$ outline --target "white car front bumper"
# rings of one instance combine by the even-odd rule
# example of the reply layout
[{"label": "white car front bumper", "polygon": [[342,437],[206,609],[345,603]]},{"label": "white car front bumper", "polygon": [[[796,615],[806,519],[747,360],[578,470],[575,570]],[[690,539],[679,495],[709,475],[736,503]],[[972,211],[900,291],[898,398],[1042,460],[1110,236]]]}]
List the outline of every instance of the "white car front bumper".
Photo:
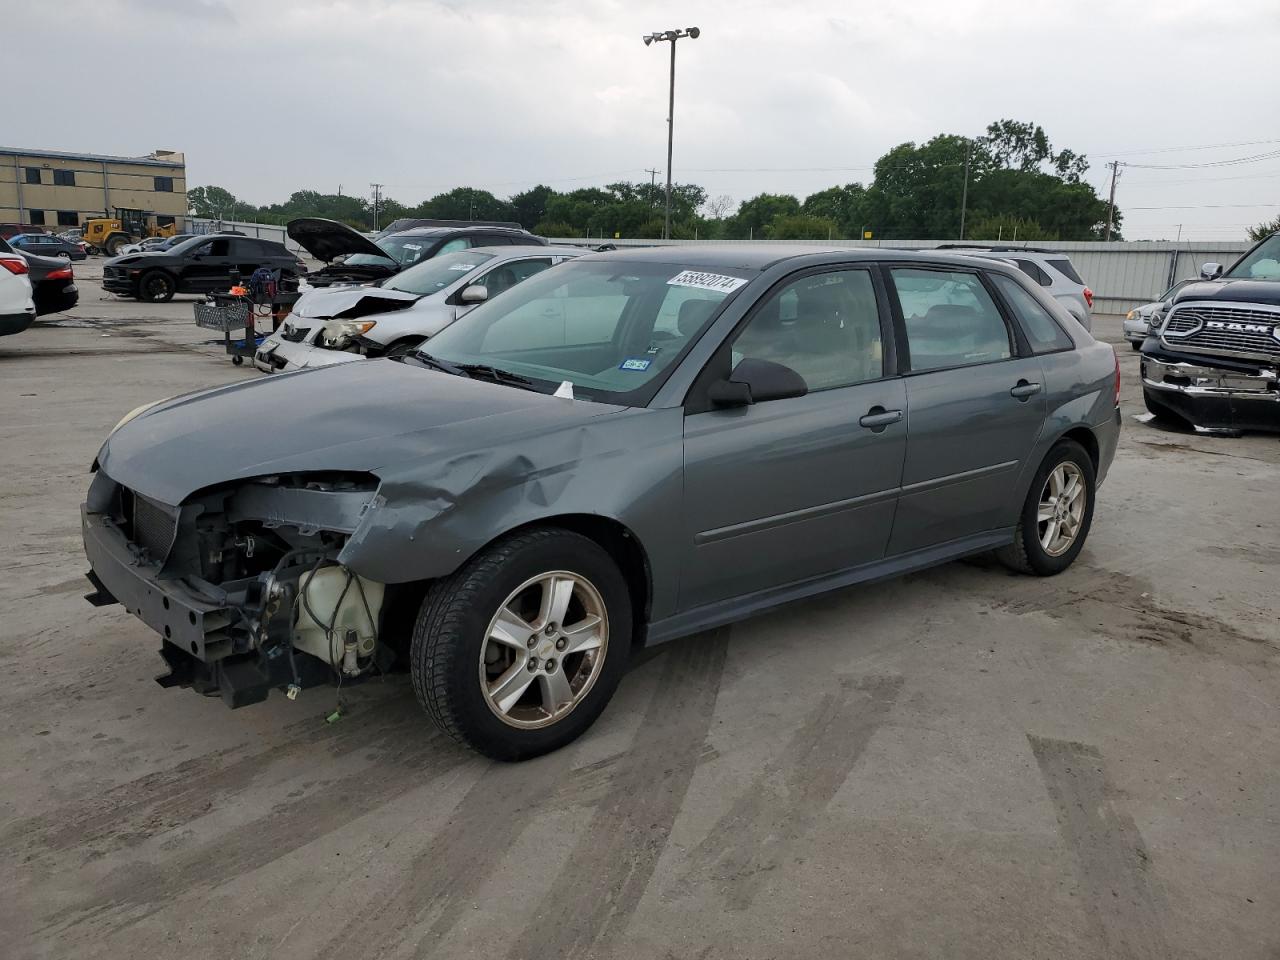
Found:
[{"label": "white car front bumper", "polygon": [[318,326],[302,341],[296,342],[283,337],[283,328],[265,339],[254,354],[253,362],[255,367],[264,373],[276,373],[339,364],[366,359],[361,354],[320,347],[310,341],[318,335]]}]

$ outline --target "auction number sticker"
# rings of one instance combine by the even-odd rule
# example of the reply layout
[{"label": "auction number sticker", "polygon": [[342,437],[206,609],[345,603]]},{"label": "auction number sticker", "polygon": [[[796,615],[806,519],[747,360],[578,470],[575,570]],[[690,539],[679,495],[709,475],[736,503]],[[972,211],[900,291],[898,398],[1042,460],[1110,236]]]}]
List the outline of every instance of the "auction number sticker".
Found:
[{"label": "auction number sticker", "polygon": [[732,292],[747,283],[747,279],[699,271],[685,270],[668,280],[666,284],[716,291],[726,293]]},{"label": "auction number sticker", "polygon": [[652,360],[644,358],[628,358],[623,360],[619,367],[620,370],[631,371],[645,371],[650,367]]}]

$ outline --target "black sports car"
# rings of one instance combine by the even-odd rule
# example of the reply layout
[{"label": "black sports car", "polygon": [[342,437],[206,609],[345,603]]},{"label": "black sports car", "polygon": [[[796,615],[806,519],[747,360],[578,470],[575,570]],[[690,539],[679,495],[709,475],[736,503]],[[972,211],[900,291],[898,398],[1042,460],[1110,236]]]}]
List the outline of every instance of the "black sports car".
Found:
[{"label": "black sports car", "polygon": [[103,272],[103,288],[107,291],[149,302],[169,301],[176,293],[202,294],[227,290],[234,272],[246,281],[258,268],[279,269],[283,277],[296,277],[305,273],[305,266],[280,243],[236,234],[218,234],[194,237],[165,250],[119,256],[106,261]]}]

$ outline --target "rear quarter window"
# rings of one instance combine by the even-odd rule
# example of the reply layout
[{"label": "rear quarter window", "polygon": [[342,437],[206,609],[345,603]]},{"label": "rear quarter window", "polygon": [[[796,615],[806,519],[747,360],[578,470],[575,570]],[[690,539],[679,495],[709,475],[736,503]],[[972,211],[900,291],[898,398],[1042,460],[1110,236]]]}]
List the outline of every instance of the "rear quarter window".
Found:
[{"label": "rear quarter window", "polygon": [[1054,259],[1050,260],[1045,260],[1047,264],[1072,281],[1077,284],[1084,285],[1084,281],[1075,270],[1071,262],[1067,259]]},{"label": "rear quarter window", "polygon": [[1047,308],[1017,281],[1009,277],[993,273],[988,275],[998,289],[1023,329],[1034,353],[1042,354],[1073,348],[1074,342],[1060,327]]}]

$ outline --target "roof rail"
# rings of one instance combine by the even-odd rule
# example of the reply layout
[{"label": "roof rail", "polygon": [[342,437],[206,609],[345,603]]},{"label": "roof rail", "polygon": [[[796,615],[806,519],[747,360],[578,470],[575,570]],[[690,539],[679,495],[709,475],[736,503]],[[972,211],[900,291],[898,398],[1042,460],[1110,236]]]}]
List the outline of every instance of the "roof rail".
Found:
[{"label": "roof rail", "polygon": [[413,229],[429,227],[461,227],[484,226],[509,228],[519,230],[524,230],[521,224],[513,222],[481,220],[460,220],[425,218],[399,218],[381,229],[379,233],[383,235]]},{"label": "roof rail", "polygon": [[960,243],[943,243],[932,249],[941,250],[965,250],[970,249],[994,252],[1022,252],[1052,253],[1055,251],[1043,248],[1028,246],[1016,246],[1004,244]]}]

